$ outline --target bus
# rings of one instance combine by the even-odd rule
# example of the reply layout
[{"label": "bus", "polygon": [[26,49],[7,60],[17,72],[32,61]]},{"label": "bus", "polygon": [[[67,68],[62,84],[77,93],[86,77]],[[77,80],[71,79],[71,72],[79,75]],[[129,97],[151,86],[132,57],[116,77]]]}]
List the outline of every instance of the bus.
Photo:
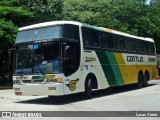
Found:
[{"label": "bus", "polygon": [[109,87],[120,86],[131,84],[136,84],[138,88],[141,88],[147,86],[149,80],[155,79],[157,76],[157,64],[155,44],[152,38],[148,38],[140,37],[121,32],[106,28],[93,26],[86,24],[78,22],[72,21],[54,21],[48,22],[41,23],[19,28],[14,46],[15,46],[14,53],[13,88],[16,95],[36,95],[59,96],[82,92],[85,93],[86,98],[92,98],[92,91],[98,89],[105,89]]}]

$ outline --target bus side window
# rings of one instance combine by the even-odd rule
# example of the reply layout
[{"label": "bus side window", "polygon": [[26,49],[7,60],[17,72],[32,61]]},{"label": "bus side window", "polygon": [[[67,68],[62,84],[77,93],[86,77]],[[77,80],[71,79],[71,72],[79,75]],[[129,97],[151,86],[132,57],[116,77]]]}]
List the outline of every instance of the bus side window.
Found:
[{"label": "bus side window", "polygon": [[147,42],[148,50],[149,55],[150,54],[154,54],[155,52],[155,50],[154,43],[150,42]]},{"label": "bus side window", "polygon": [[91,47],[99,47],[99,43],[98,32],[96,31],[92,31],[91,35],[92,33],[91,38],[90,44],[91,42]]},{"label": "bus side window", "polygon": [[79,27],[75,25],[65,24],[64,27],[63,33],[65,38],[67,38],[77,40],[79,41],[80,37],[79,39]]},{"label": "bus side window", "polygon": [[95,47],[99,47],[99,42],[98,31],[94,30],[91,30],[87,28],[82,28],[82,32],[83,40],[84,47],[95,48]]},{"label": "bus side window", "polygon": [[112,35],[108,33],[102,33],[101,38],[101,48],[107,49],[111,49],[112,51],[113,47],[113,44]]},{"label": "bus side window", "polygon": [[148,51],[148,49],[147,42],[145,41],[143,41],[143,48],[145,53],[149,52]]},{"label": "bus side window", "polygon": [[123,37],[119,36],[115,36],[114,39],[114,44],[115,50],[119,51],[123,51],[126,50],[125,45],[125,41]]},{"label": "bus side window", "polygon": [[129,52],[135,52],[135,41],[136,40],[127,38],[126,41],[126,50]]},{"label": "bus side window", "polygon": [[136,48],[136,52],[141,53],[145,50],[143,48],[143,44],[142,40],[136,40],[136,45],[135,43]]},{"label": "bus side window", "polygon": [[85,28],[82,28],[82,32],[83,40],[84,47],[86,47],[90,46],[91,36],[91,31]]}]

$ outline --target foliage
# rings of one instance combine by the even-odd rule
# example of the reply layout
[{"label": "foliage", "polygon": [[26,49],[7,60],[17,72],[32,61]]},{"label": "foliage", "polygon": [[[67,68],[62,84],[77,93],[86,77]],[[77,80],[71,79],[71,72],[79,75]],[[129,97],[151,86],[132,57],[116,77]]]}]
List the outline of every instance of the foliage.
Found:
[{"label": "foliage", "polygon": [[157,48],[157,52],[160,53],[160,11],[160,0],[151,0],[150,4],[146,4],[146,0],[1,0],[0,3],[0,60],[1,58],[0,64],[0,68],[2,68],[2,61],[7,61],[7,50],[12,47],[16,36],[17,30],[19,27],[41,22],[51,21],[58,20],[69,20],[82,22],[97,26],[105,27],[117,30],[135,35],[152,38],[155,40]]},{"label": "foliage", "polygon": [[159,14],[160,8],[160,2],[157,0],[152,0],[151,4],[144,4],[147,2],[144,0],[107,0],[109,1],[104,0],[98,1],[100,0],[77,0],[79,1],[71,0],[65,0],[64,5],[64,10],[63,15],[65,20],[73,20],[87,23],[93,25],[99,26],[106,27],[117,30],[135,35],[152,38],[155,40],[157,48],[157,52],[160,53],[160,41],[159,43],[160,35],[160,12]]},{"label": "foliage", "polygon": [[12,70],[8,64],[8,49],[12,48],[16,37],[17,29],[18,31],[18,26],[22,26],[26,24],[23,23],[27,23],[32,17],[32,13],[27,10],[25,10],[21,9],[18,5],[18,0],[1,0],[0,3],[0,77],[4,77],[6,74],[7,73]]},{"label": "foliage", "polygon": [[22,8],[27,9],[31,11],[32,11],[33,14],[35,19],[31,22],[34,23],[43,22],[56,20],[61,18],[61,13],[63,10],[63,1],[61,0],[26,0],[28,1],[24,0],[19,0],[19,2]]},{"label": "foliage", "polygon": [[23,22],[27,22],[32,16],[32,12],[31,14],[30,12],[26,10],[22,10],[22,9],[16,6],[17,0],[6,0],[8,1],[4,0],[6,1],[1,1],[0,4],[0,39],[1,43],[0,47],[0,51],[5,51],[8,47],[9,49],[9,45],[11,47],[15,39],[18,27],[19,26],[21,26],[25,23]]}]

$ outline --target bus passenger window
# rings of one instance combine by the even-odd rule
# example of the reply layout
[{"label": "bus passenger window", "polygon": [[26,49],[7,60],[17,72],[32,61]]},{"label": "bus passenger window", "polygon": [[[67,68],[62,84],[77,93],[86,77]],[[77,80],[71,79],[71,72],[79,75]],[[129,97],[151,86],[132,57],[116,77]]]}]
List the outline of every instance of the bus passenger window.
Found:
[{"label": "bus passenger window", "polygon": [[91,42],[90,40],[91,46],[92,47],[99,47],[99,41],[98,36],[98,32],[94,31],[92,31]]},{"label": "bus passenger window", "polygon": [[115,50],[120,51],[122,51],[126,50],[125,47],[125,43],[124,38],[119,37],[121,36],[116,36],[114,39],[114,44]]},{"label": "bus passenger window", "polygon": [[132,39],[127,38],[126,41],[126,47],[127,51],[132,52],[136,51],[135,50],[135,41]]},{"label": "bus passenger window", "polygon": [[91,33],[88,29],[82,28],[82,30],[83,42],[84,46],[90,46],[91,37]]},{"label": "bus passenger window", "polygon": [[92,48],[99,47],[99,43],[98,32],[95,30],[91,30],[86,28],[82,28],[82,32],[83,40],[84,47],[88,47]]},{"label": "bus passenger window", "polygon": [[147,42],[148,49],[148,53],[153,54],[155,53],[155,50],[154,43],[150,42]]},{"label": "bus passenger window", "polygon": [[112,35],[108,33],[102,33],[101,38],[101,47],[107,49],[113,49],[113,44]]},{"label": "bus passenger window", "polygon": [[148,49],[147,42],[145,41],[143,41],[143,48],[145,53],[149,52],[148,51]]},{"label": "bus passenger window", "polygon": [[143,53],[144,52],[144,48],[143,41],[141,40],[136,40],[136,46],[135,44],[136,48],[136,51],[140,53]]}]

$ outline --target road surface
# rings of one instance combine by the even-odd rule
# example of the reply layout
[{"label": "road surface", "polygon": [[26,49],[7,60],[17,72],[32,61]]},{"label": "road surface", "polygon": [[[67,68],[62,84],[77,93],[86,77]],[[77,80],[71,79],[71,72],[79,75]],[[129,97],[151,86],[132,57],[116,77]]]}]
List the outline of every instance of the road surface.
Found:
[{"label": "road surface", "polygon": [[[160,80],[154,80],[149,82],[149,86],[146,87],[141,89],[137,89],[133,86],[130,86],[116,87],[103,90],[95,91],[93,93],[93,98],[89,100],[87,100],[83,98],[83,94],[77,94],[59,97],[56,97],[52,99],[48,99],[48,97],[46,96],[15,96],[13,91],[12,89],[6,90],[0,90],[0,111],[54,111],[78,111],[80,114],[80,111],[138,111],[160,111]],[[160,117],[138,117],[134,116],[137,118],[129,117],[118,117],[110,118],[112,117],[107,117],[107,119],[120,120],[120,119],[127,120],[134,119],[143,120],[156,120],[160,119]],[[69,118],[71,117],[48,117],[47,119],[52,119],[59,120],[66,119],[64,120],[77,119],[86,119],[86,118],[75,117]],[[96,113],[92,112],[94,113],[89,113],[90,115],[87,119],[106,120],[106,118],[104,117],[92,117]],[[9,120],[14,119],[19,120],[23,119],[20,117],[0,117],[0,120]],[[30,120],[32,119],[37,120],[41,119],[45,119],[47,118],[40,118],[34,117],[36,118],[29,118]],[[29,119],[27,118],[22,118],[25,119]]]}]

